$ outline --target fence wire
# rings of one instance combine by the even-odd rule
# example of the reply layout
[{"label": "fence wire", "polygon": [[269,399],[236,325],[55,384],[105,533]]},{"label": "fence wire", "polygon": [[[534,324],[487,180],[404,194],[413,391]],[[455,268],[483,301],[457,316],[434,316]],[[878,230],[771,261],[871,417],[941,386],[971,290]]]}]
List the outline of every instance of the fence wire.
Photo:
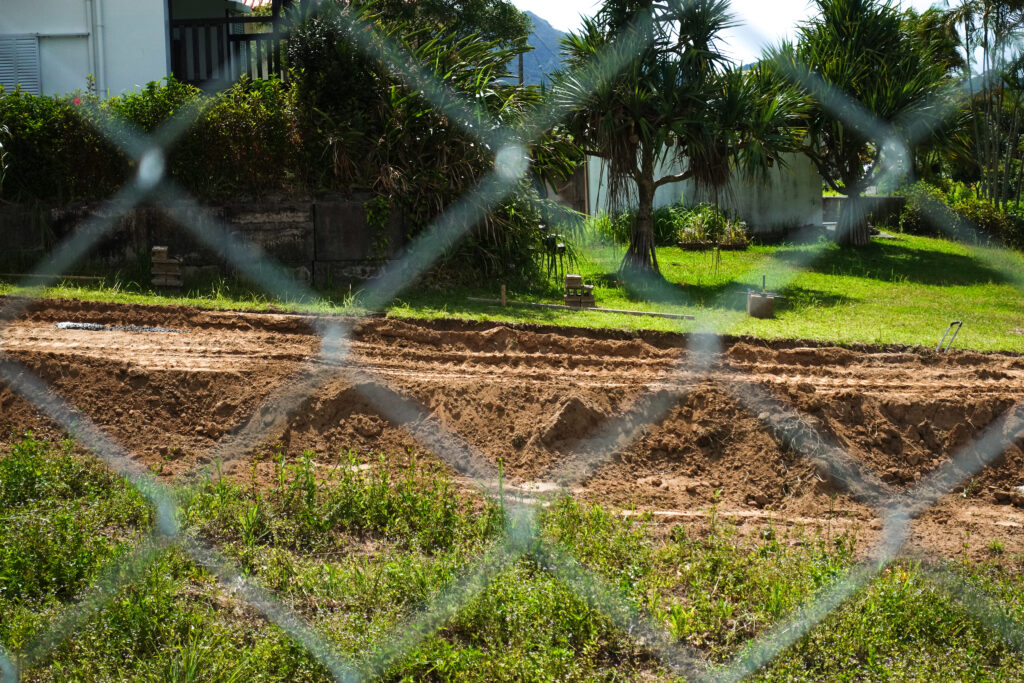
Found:
[{"label": "fence wire", "polygon": [[[206,569],[236,598],[283,630],[341,682],[374,679],[416,645],[437,632],[515,561],[528,556],[552,573],[675,673],[693,680],[740,680],[760,670],[879,574],[913,536],[911,523],[943,496],[997,459],[1018,436],[1007,429],[1012,420],[1024,420],[1024,404],[1015,405],[913,488],[900,493],[863,468],[820,427],[741,372],[722,370],[722,338],[744,315],[738,311],[721,323],[690,335],[686,352],[676,364],[662,372],[622,415],[610,419],[572,446],[553,477],[569,490],[639,438],[645,428],[664,419],[689,388],[708,376],[718,380],[742,409],[756,417],[778,442],[813,464],[838,487],[870,505],[883,523],[883,535],[869,556],[723,664],[714,666],[628,601],[618,589],[561,548],[542,538],[537,518],[542,500],[510,500],[501,489],[499,471],[485,453],[445,427],[427,408],[393,388],[385,377],[350,357],[353,321],[326,316],[315,317],[319,351],[293,374],[267,408],[272,419],[256,414],[238,432],[221,438],[201,461],[229,462],[244,457],[283,426],[288,415],[330,381],[347,380],[382,416],[405,431],[507,511],[504,535],[453,584],[435,596],[411,619],[394,627],[378,648],[354,660],[340,653],[328,637],[211,544],[180,526],[181,513],[172,486],[160,482],[86,415],[61,400],[32,370],[1,354],[0,379],[135,487],[156,510],[154,530],[130,555],[106,568],[95,586],[16,653],[0,649],[0,681],[7,683],[43,661],[173,545]],[[442,258],[477,223],[511,194],[529,171],[529,147],[579,103],[555,96],[514,131],[499,125],[476,103],[450,87],[394,41],[361,23],[346,26],[349,39],[493,154],[495,168],[421,233],[404,254],[367,285],[362,297],[368,310],[381,310]],[[272,296],[291,301],[313,296],[311,289],[255,246],[241,239],[167,176],[166,158],[203,110],[188,106],[148,135],[111,116],[95,116],[90,120],[138,166],[134,178],[49,253],[22,284],[50,285],[90,253],[126,213],[146,202],[162,207],[187,232]],[[874,141],[889,177],[906,175],[908,149],[956,111],[956,96],[926,102],[901,132],[800,64],[790,64],[790,76],[853,129]],[[984,625],[1015,650],[1024,650],[1024,629],[998,609],[998,601],[949,573],[931,570],[927,578],[952,595]],[[618,74],[644,46],[638,37],[651,31],[628,31],[593,62],[571,76],[592,89]],[[1024,293],[1024,279],[981,249],[974,254]],[[815,263],[819,253],[808,249],[777,287],[783,288]],[[32,304],[28,297],[12,302],[0,324],[0,354],[4,329]],[[953,233],[953,218],[946,207],[925,207],[934,223]],[[209,467],[199,467],[181,479],[191,486],[215,476]],[[666,285],[657,295],[685,308],[678,291]],[[775,259],[753,265],[749,274],[763,272]],[[224,81],[206,85],[216,93],[232,85]],[[973,91],[973,84],[962,83],[961,98]],[[680,391],[658,392],[660,386],[683,387]],[[745,33],[767,43],[753,28]]]}]

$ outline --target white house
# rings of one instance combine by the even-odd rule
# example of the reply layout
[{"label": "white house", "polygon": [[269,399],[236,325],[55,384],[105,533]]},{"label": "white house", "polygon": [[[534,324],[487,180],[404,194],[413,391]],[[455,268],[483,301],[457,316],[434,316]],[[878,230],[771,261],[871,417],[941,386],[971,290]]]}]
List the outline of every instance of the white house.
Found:
[{"label": "white house", "polygon": [[[748,182],[735,175],[729,185],[719,191],[718,204],[724,208],[733,210],[741,219],[746,221],[753,232],[769,233],[822,224],[822,179],[814,166],[806,156],[793,154],[785,157],[785,167],[771,169],[766,182]],[[587,211],[592,214],[610,211],[607,167],[599,157],[589,157],[587,169]],[[688,205],[712,199],[700,196],[691,181],[661,186],[656,192],[654,206],[657,208],[683,201]],[[674,175],[684,170],[667,161],[657,175]]]},{"label": "white house", "polygon": [[[232,79],[244,72],[259,77],[280,71],[280,43],[269,21],[244,16],[253,4],[264,4],[264,0],[37,0],[0,0],[0,84],[9,90],[17,85],[34,94],[58,94],[86,88],[91,74],[100,95],[117,95],[173,74],[180,79],[198,84],[221,76]],[[276,10],[286,0],[273,0]]]}]

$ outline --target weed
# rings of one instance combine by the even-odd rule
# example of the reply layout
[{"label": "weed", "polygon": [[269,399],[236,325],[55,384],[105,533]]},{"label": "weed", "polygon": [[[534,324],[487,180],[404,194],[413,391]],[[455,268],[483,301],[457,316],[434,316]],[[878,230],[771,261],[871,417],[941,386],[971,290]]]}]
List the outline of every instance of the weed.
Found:
[{"label": "weed", "polygon": [[[449,604],[452,588],[474,578],[479,558],[498,543],[505,523],[500,507],[460,492],[446,473],[410,455],[408,466],[397,468],[384,457],[347,454],[331,467],[312,452],[290,459],[276,452],[277,476],[264,488],[222,478],[178,490],[184,525],[218,547],[322,633],[341,656],[364,662],[368,651],[384,652],[375,672],[387,680],[669,680],[670,672],[607,615],[585,586],[599,581],[623,603],[716,662],[743,651],[752,640],[842,580],[856,563],[856,539],[843,533],[833,538],[778,528],[748,540],[712,505],[705,531],[676,526],[663,538],[652,519],[560,497],[540,512],[540,538],[598,578],[572,587],[545,554],[529,554],[501,568],[463,603]],[[173,547],[161,552],[78,630],[24,674],[32,680],[326,680],[330,677],[300,645],[255,614],[182,551]],[[66,444],[48,444],[28,434],[0,456],[0,645],[15,652],[76,601],[101,571],[123,572],[129,549],[151,525],[151,510],[127,484]],[[1011,643],[993,636],[956,596],[928,580],[928,570],[915,562],[894,562],[756,676],[761,680],[825,680],[840,670],[847,679],[1018,680],[1024,659]],[[1000,565],[976,567],[963,561],[943,568],[976,589],[991,595],[1010,622],[1024,618],[1024,583]],[[395,634],[406,634],[408,620],[430,605],[444,615],[441,630],[393,650]]]}]

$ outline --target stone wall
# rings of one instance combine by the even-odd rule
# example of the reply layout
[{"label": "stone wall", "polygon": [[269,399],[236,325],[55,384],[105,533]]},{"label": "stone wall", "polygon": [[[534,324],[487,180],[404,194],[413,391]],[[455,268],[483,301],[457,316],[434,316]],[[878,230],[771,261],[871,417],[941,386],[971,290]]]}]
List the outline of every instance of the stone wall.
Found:
[{"label": "stone wall", "polygon": [[[868,214],[868,221],[872,226],[889,224],[898,218],[906,204],[906,198],[895,196],[863,196],[862,199],[864,207]],[[824,221],[828,223],[837,223],[843,201],[846,197],[840,196],[827,196],[822,198]]]},{"label": "stone wall", "polygon": [[186,281],[231,276],[235,270],[224,256],[224,246],[213,239],[223,227],[234,237],[252,245],[300,277],[322,288],[375,276],[384,263],[400,254],[406,243],[402,218],[394,211],[385,227],[368,226],[364,206],[368,197],[324,199],[313,201],[269,201],[261,203],[225,204],[198,207],[184,204],[168,208],[142,206],[116,217],[106,207],[85,205],[51,207],[0,206],[0,239],[6,247],[0,256],[0,270],[24,272],[34,268],[50,250],[76,232],[114,221],[103,237],[84,260],[93,268],[145,268],[152,245],[168,246],[170,255],[181,260]]}]

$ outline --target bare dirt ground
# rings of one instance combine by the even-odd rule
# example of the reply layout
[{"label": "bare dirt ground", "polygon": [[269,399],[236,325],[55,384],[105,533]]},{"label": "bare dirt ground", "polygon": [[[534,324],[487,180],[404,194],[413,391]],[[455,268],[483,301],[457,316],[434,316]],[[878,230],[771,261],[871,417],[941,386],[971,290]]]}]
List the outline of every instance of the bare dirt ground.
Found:
[{"label": "bare dirt ground", "polygon": [[[881,537],[882,515],[876,510],[919,499],[917,489],[955,461],[966,464],[954,487],[915,520],[908,551],[985,557],[994,539],[1009,553],[1024,553],[1024,509],[1009,504],[1008,493],[1024,483],[1024,358],[1014,355],[887,348],[811,348],[805,343],[701,338],[721,346],[709,362],[687,349],[694,340],[680,336],[493,325],[448,321],[426,323],[377,318],[334,321],[353,333],[351,343],[322,352],[314,317],[0,298],[0,361],[40,375],[55,393],[162,478],[183,478],[201,465],[218,462],[229,476],[262,480],[274,470],[266,454],[274,449],[291,457],[312,449],[320,466],[338,464],[349,450],[381,454],[386,464],[404,465],[411,457],[441,458],[471,487],[471,475],[493,482],[499,460],[514,494],[534,498],[559,489],[634,514],[651,512],[657,522],[701,527],[711,515],[736,521],[742,533],[762,533],[766,527],[856,534],[864,550]],[[63,432],[0,379],[0,439],[8,440],[27,429],[55,437]],[[971,442],[988,433],[1006,446],[991,465],[981,468]],[[171,328],[174,332],[58,330],[56,322]]]}]

